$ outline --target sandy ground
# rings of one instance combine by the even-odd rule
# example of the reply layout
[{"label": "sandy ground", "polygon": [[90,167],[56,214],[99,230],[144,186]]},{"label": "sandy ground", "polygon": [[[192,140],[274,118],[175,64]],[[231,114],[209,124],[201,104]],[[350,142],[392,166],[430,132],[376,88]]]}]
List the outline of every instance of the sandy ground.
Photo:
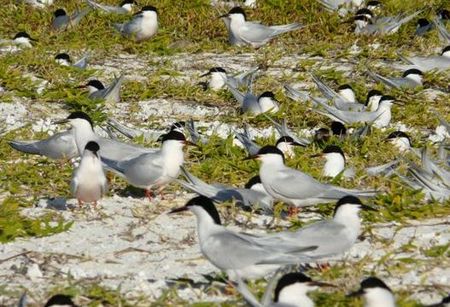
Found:
[{"label": "sandy ground", "polygon": [[[68,221],[75,221],[70,230],[50,237],[20,239],[0,246],[0,283],[10,295],[0,296],[0,305],[13,305],[24,290],[28,291],[31,301],[42,302],[47,292],[57,285],[65,285],[69,278],[78,281],[93,281],[112,289],[119,289],[129,299],[141,296],[156,298],[178,278],[187,278],[200,283],[193,287],[178,284],[178,295],[190,301],[209,300],[227,300],[227,296],[222,293],[205,294],[204,274],[212,274],[218,271],[202,257],[197,242],[195,219],[193,215],[185,214],[172,216],[167,214],[170,209],[182,205],[193,195],[179,192],[175,195],[168,195],[169,200],[157,200],[150,203],[147,199],[113,196],[102,200],[99,209],[68,209],[75,204],[74,199],[40,200],[35,207],[24,210],[23,215],[36,217],[50,210],[56,210]],[[412,297],[427,303],[439,301],[442,294],[450,291],[450,262],[447,258],[443,264],[425,256],[424,251],[433,246],[448,244],[450,237],[450,218],[437,220],[413,221],[406,224],[378,224],[342,258],[349,266],[356,262],[361,271],[372,272],[381,277],[396,291],[407,290],[413,293]],[[199,119],[208,115],[211,120],[199,122],[199,126],[210,128],[224,136],[229,133],[231,127],[223,126],[213,118],[220,111],[215,107],[209,107],[165,99],[138,102],[140,112],[134,124],[152,115],[161,116],[158,123],[162,129],[177,119],[193,117]],[[0,116],[3,123],[3,133],[32,122],[34,131],[48,131],[51,135],[55,128],[50,123],[51,119],[64,117],[67,113],[57,105],[47,106],[17,97],[13,103],[0,103]],[[199,54],[186,61],[184,55],[178,55],[171,58],[173,69],[182,72],[182,76],[169,80],[175,82],[198,82],[197,76],[212,66],[221,66],[236,70],[249,68],[255,65],[255,57],[251,53],[234,56],[211,54]],[[126,80],[141,80],[153,71],[147,60],[124,55],[116,59],[94,64],[93,68],[101,70],[104,76],[109,78],[121,71],[134,71],[126,76]],[[266,74],[278,76],[287,72],[294,78],[296,73],[292,64],[309,57],[294,56],[279,59]],[[263,232],[271,217],[253,217],[248,231]],[[116,119],[129,121],[126,102],[109,111]],[[350,74],[353,63],[345,62],[329,64]],[[349,282],[342,280],[337,281],[343,288],[356,287],[359,280],[355,278]],[[314,57],[320,67],[329,68],[323,59]],[[410,264],[405,259],[411,258],[424,260]],[[393,272],[386,269],[398,263],[399,268]],[[306,219],[318,219],[318,214],[309,214]],[[259,132],[266,135],[272,134],[270,130]],[[295,83],[297,87],[305,84]]]}]

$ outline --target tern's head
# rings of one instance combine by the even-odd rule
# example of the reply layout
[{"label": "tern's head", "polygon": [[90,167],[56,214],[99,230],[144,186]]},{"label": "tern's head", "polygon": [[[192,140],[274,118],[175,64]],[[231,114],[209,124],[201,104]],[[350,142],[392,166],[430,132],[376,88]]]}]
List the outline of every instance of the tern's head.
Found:
[{"label": "tern's head", "polygon": [[268,145],[261,148],[256,155],[249,157],[245,159],[256,159],[261,161],[264,163],[273,163],[275,164],[284,163],[285,160],[283,152],[275,146],[269,145]]},{"label": "tern's head", "polygon": [[334,287],[334,285],[314,281],[309,277],[302,273],[298,272],[293,272],[283,275],[279,280],[275,289],[274,298],[274,302],[283,305],[296,306],[300,305],[301,307],[301,302],[307,292],[312,291],[320,287]]},{"label": "tern's head", "polygon": [[53,13],[55,18],[63,16],[66,16],[67,15],[65,10],[61,8],[59,9],[58,9]]},{"label": "tern's head", "polygon": [[13,38],[13,42],[20,45],[27,47],[32,47],[32,46],[31,42],[35,42],[36,40],[31,37],[27,32],[21,31],[22,32],[18,32]]},{"label": "tern's head", "polygon": [[365,28],[369,23],[370,25],[371,19],[365,15],[357,15],[353,18],[354,22],[354,23],[357,29],[361,29]]},{"label": "tern's head", "polygon": [[84,150],[89,152],[98,157],[97,153],[100,149],[99,144],[97,142],[91,141],[87,143]]},{"label": "tern's head", "polygon": [[96,79],[92,79],[94,80],[89,80],[87,84],[84,86],[82,87],[87,87],[89,91],[89,93],[93,93],[100,90],[105,89],[105,87],[103,84],[103,83]]},{"label": "tern's head", "polygon": [[60,120],[55,122],[55,124],[69,123],[73,128],[78,129],[91,128],[89,129],[93,130],[93,123],[90,117],[85,113],[81,111],[75,111],[77,112],[72,112],[66,119]]},{"label": "tern's head", "polygon": [[379,106],[384,105],[382,106],[387,106],[389,107],[393,105],[391,104],[394,104],[396,99],[392,96],[388,95],[384,95],[380,98],[379,105]]},{"label": "tern's head", "polygon": [[365,106],[367,106],[370,111],[374,111],[378,108],[379,102],[382,96],[383,96],[381,92],[379,90],[373,89],[368,92],[367,97],[365,104]]},{"label": "tern's head", "polygon": [[120,8],[121,7],[127,11],[127,12],[131,12],[133,9],[133,8],[136,4],[137,3],[133,0],[125,0],[120,4]]},{"label": "tern's head", "polygon": [[183,121],[180,121],[173,123],[170,128],[170,131],[176,131],[182,133],[183,133],[186,125],[187,124]]},{"label": "tern's head", "polygon": [[416,28],[426,27],[426,26],[430,25],[430,22],[425,18],[421,18],[417,20],[417,23]]},{"label": "tern's head", "polygon": [[55,56],[55,61],[59,64],[63,66],[70,66],[72,61],[71,62],[70,56],[66,53],[60,53]]},{"label": "tern's head", "polygon": [[208,197],[202,196],[198,196],[193,198],[187,202],[185,206],[178,208],[174,209],[169,213],[175,213],[184,211],[189,210],[193,212],[197,217],[198,219],[203,218],[208,218],[212,220],[216,224],[220,225],[221,223],[220,217],[218,212],[215,206],[212,201]]},{"label": "tern's head", "polygon": [[387,307],[391,307],[395,306],[395,299],[391,290],[383,281],[376,277],[369,277],[361,282],[360,289],[348,295],[351,296],[363,296],[366,302],[365,306],[370,307],[375,307],[380,306]]},{"label": "tern's head", "polygon": [[345,84],[338,87],[338,94],[346,100],[350,102],[356,102],[356,98],[355,93],[353,89],[350,85],[346,84]]},{"label": "tern's head", "polygon": [[203,77],[210,76],[209,87],[214,90],[218,90],[224,86],[227,78],[227,75],[226,70],[221,67],[213,67],[206,73],[201,75],[200,77]]},{"label": "tern's head", "polygon": [[450,45],[448,46],[447,46],[443,49],[441,54],[443,57],[450,58]]},{"label": "tern's head", "polygon": [[366,210],[370,210],[374,211],[375,209],[369,206],[363,204],[360,199],[356,197],[351,195],[348,195],[343,197],[336,203],[333,216],[336,218],[337,217],[343,217],[357,215],[361,209]]},{"label": "tern's head", "polygon": [[342,160],[345,162],[345,157],[344,153],[340,147],[336,145],[327,145],[323,150],[321,154],[313,155],[316,156],[322,156],[326,158],[328,162],[329,161]]},{"label": "tern's head", "polygon": [[422,81],[423,76],[423,72],[418,69],[412,68],[414,69],[409,69],[404,72],[403,74],[403,78],[407,78],[415,81],[421,83]]},{"label": "tern's head", "polygon": [[44,307],[51,307],[62,306],[73,307],[77,307],[70,296],[65,295],[61,294],[57,294],[57,295],[52,296],[47,302]]},{"label": "tern's head", "polygon": [[226,76],[226,70],[224,68],[220,67],[213,67],[209,69],[208,72],[200,76],[201,77],[203,77],[211,75],[221,75],[225,74]]},{"label": "tern's head", "polygon": [[314,139],[316,142],[321,143],[328,141],[328,140],[330,136],[330,130],[326,128],[320,128],[315,132]]},{"label": "tern's head", "polygon": [[373,18],[374,16],[373,12],[368,8],[361,8],[363,9],[359,9],[355,14],[357,16],[364,16],[368,18],[369,20]]},{"label": "tern's head", "polygon": [[228,18],[232,21],[245,22],[246,20],[246,15],[244,10],[240,7],[235,7],[233,8],[226,14],[219,17],[224,18]]},{"label": "tern's head", "polygon": [[376,0],[371,0],[366,3],[366,8],[371,11],[374,12],[376,12],[380,10],[382,6],[382,3],[380,1]]},{"label": "tern's head", "polygon": [[293,150],[293,147],[296,146],[303,146],[303,145],[295,141],[292,137],[288,136],[283,136],[279,138],[276,143],[276,147],[282,151],[285,156],[290,157],[294,156],[295,154]]},{"label": "tern's head", "polygon": [[157,19],[157,13],[158,15],[157,9],[153,6],[152,6],[148,5],[150,6],[145,6],[137,13],[135,14],[141,16],[146,19]]},{"label": "tern's head", "polygon": [[390,133],[387,138],[388,142],[389,141],[401,151],[403,151],[407,150],[411,148],[411,143],[410,138],[405,132],[401,131],[396,131],[391,133]]},{"label": "tern's head", "polygon": [[450,11],[446,9],[441,9],[437,11],[437,15],[439,19],[447,21],[448,20],[450,20]]},{"label": "tern's head", "polygon": [[197,146],[197,145],[187,140],[186,141],[185,135],[181,132],[174,129],[175,130],[171,130],[167,133],[162,135],[159,139],[162,143],[162,147],[165,148],[173,148],[173,147],[177,148],[181,148],[185,145]]},{"label": "tern's head", "polygon": [[266,112],[270,110],[274,111],[274,112],[278,111],[277,101],[273,92],[269,91],[264,91],[258,98],[258,102],[262,110],[262,112]]},{"label": "tern's head", "polygon": [[340,136],[345,136],[347,130],[343,123],[337,121],[333,121],[331,124],[331,130],[333,135]]}]

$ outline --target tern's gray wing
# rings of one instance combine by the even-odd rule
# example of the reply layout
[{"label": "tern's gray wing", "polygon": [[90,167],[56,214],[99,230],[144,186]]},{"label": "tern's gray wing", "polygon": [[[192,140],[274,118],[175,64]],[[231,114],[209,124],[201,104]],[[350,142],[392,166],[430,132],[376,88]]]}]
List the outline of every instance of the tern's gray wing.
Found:
[{"label": "tern's gray wing", "polygon": [[71,130],[64,131],[66,132],[57,133],[50,137],[44,140],[36,141],[9,141],[10,146],[19,151],[31,154],[43,155],[52,159],[70,159],[78,156],[78,151],[73,134]]},{"label": "tern's gray wing", "polygon": [[117,6],[113,6],[105,5],[95,2],[91,0],[87,0],[88,5],[94,9],[98,9],[109,13],[124,14],[130,13],[127,10],[121,7]]},{"label": "tern's gray wing", "polygon": [[302,253],[311,249],[311,247],[296,247],[292,246],[288,249],[278,247],[276,244],[260,244],[256,243],[253,236],[233,232],[226,230],[212,234],[200,244],[202,251],[209,260],[218,267],[225,270],[239,269],[254,265],[263,264],[277,264],[298,263],[311,260],[310,258],[302,256]]},{"label": "tern's gray wing", "polygon": [[376,81],[381,82],[391,87],[396,88],[398,89],[402,87],[402,85],[398,80],[389,78],[382,76],[379,74],[368,70],[368,75],[374,79]]},{"label": "tern's gray wing", "polygon": [[100,147],[100,151],[99,152],[101,157],[107,158],[113,160],[128,160],[135,157],[145,153],[155,152],[157,150],[153,148],[147,148],[140,146],[132,144],[121,142],[107,138],[100,137],[97,141]]},{"label": "tern's gray wing", "polygon": [[63,16],[59,16],[53,19],[52,26],[53,29],[58,30],[62,30],[66,29],[69,24],[70,20],[69,16],[65,15]]},{"label": "tern's gray wing", "polygon": [[193,143],[197,144],[200,143],[205,144],[208,142],[207,138],[201,135],[200,134],[196,128],[194,122],[192,118],[186,122],[186,128],[189,133],[190,136]]},{"label": "tern's gray wing", "polygon": [[311,76],[316,84],[321,93],[327,98],[331,100],[331,99],[335,99],[338,98],[343,99],[340,95],[331,88],[324,83],[318,76],[312,73],[311,72]]},{"label": "tern's gray wing", "polygon": [[244,101],[245,94],[242,92],[241,92],[235,87],[231,84],[227,82],[226,83],[227,85],[234,98],[242,105],[243,105]]},{"label": "tern's gray wing", "polygon": [[87,67],[88,61],[88,60],[90,56],[89,54],[85,54],[85,55],[71,66],[76,67],[81,69],[85,69]]},{"label": "tern's gray wing", "polygon": [[236,137],[243,145],[247,151],[250,155],[256,155],[260,149],[262,147],[260,146],[254,142],[252,140],[249,133],[247,124],[244,127],[244,133],[236,133]]},{"label": "tern's gray wing", "polygon": [[444,126],[449,134],[450,134],[450,125],[436,110],[432,110],[433,113],[437,116],[440,123],[440,125]]},{"label": "tern's gray wing", "polygon": [[75,26],[80,22],[82,18],[88,14],[91,10],[91,8],[89,7],[87,7],[80,11],[77,11],[73,14],[70,17],[70,24],[71,26]]},{"label": "tern's gray wing", "polygon": [[345,124],[349,124],[361,122],[370,123],[374,122],[380,115],[376,112],[368,112],[364,111],[360,112],[350,111],[343,111],[330,106],[323,102],[312,97],[310,98],[318,104],[316,105],[322,106],[326,111],[322,111],[314,108],[312,110],[316,112],[324,115],[334,120],[340,121]]},{"label": "tern's gray wing", "polygon": [[373,176],[380,175],[378,174],[383,174],[386,176],[390,176],[395,170],[398,166],[400,162],[397,158],[396,160],[389,162],[385,164],[372,167],[369,167],[365,169],[368,175]]},{"label": "tern's gray wing", "polygon": [[293,23],[288,25],[272,26],[267,26],[257,23],[250,22],[246,22],[241,28],[238,34],[240,39],[244,41],[249,44],[256,45],[260,45],[265,43],[274,37],[283,33],[301,28],[303,26],[297,23]]},{"label": "tern's gray wing", "polygon": [[263,115],[272,122],[275,128],[280,135],[281,136],[287,136],[291,137],[294,141],[304,146],[308,146],[311,142],[308,140],[304,138],[300,138],[288,127],[286,119],[283,119],[283,120],[282,124],[279,123],[266,114]]},{"label": "tern's gray wing", "polygon": [[227,82],[230,82],[231,85],[232,83],[234,87],[237,88],[241,86],[249,87],[252,80],[253,76],[259,69],[259,67],[254,67],[247,71],[244,71],[233,76],[227,78]]},{"label": "tern's gray wing", "polygon": [[284,87],[284,88],[286,91],[286,96],[290,98],[295,101],[299,101],[304,102],[308,101],[310,98],[309,92],[305,91],[300,91],[296,90],[292,87],[289,85],[285,84]]},{"label": "tern's gray wing", "polygon": [[433,22],[438,30],[440,41],[445,45],[449,45],[450,43],[450,34],[447,30],[445,26],[438,16],[433,19]]},{"label": "tern's gray wing", "polygon": [[135,34],[141,30],[141,26],[142,18],[144,18],[140,15],[135,15],[129,22],[120,24],[121,23],[115,23],[114,26],[122,35],[128,37]]},{"label": "tern's gray wing", "polygon": [[384,33],[393,33],[397,31],[401,25],[402,25],[408,22],[414,18],[422,12],[422,10],[415,12],[407,16],[402,18],[398,15],[397,18],[391,20],[381,21],[381,24],[378,24],[379,28],[379,32]]},{"label": "tern's gray wing", "polygon": [[124,74],[120,74],[119,78],[115,78],[113,82],[108,86],[102,94],[104,100],[105,98],[105,103],[119,103],[120,101],[120,88],[123,82],[124,78]]},{"label": "tern's gray wing", "polygon": [[336,108],[343,111],[355,111],[359,112],[366,111],[366,107],[364,104],[358,103],[352,103],[344,101],[340,99],[336,99],[333,103]]},{"label": "tern's gray wing", "polygon": [[314,223],[293,232],[288,232],[288,231],[279,233],[280,241],[291,240],[302,246],[317,245],[317,249],[308,252],[307,255],[320,258],[336,255],[344,252],[350,248],[353,244],[353,240],[348,237],[345,226],[332,220],[327,220]]}]

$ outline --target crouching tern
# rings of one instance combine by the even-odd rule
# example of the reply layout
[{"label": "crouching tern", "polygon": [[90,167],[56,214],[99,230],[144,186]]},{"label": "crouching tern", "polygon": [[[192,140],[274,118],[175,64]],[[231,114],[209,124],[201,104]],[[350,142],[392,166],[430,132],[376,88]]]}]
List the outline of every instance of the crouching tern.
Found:
[{"label": "crouching tern", "polygon": [[102,156],[102,162],[111,170],[126,179],[128,183],[136,187],[145,189],[146,196],[151,199],[153,195],[152,190],[157,188],[159,192],[168,184],[177,178],[181,170],[181,167],[184,162],[184,156],[183,149],[184,145],[194,144],[186,140],[184,134],[177,131],[173,130],[162,136],[162,143],[161,147],[158,151],[150,153],[145,153],[134,158],[124,161],[109,159]]},{"label": "crouching tern", "polygon": [[346,159],[344,153],[340,147],[336,145],[327,145],[322,151],[322,153],[313,155],[310,157],[323,157],[327,160],[323,168],[322,175],[325,177],[330,177],[334,178],[342,174],[343,178],[353,178],[355,175],[355,170],[352,168],[346,168]]},{"label": "crouching tern", "polygon": [[303,27],[300,23],[294,23],[283,25],[268,26],[255,22],[247,21],[245,11],[239,7],[234,7],[226,14],[219,17],[223,19],[229,34],[229,43],[233,45],[243,45],[247,44],[253,47],[260,47],[268,42],[272,39],[281,34],[299,29]]},{"label": "crouching tern", "polygon": [[69,16],[64,9],[61,8],[56,10],[54,13],[54,17],[52,23],[52,28],[55,30],[66,30],[71,27],[73,27],[79,24],[82,18],[84,17],[90,12],[91,8],[87,7],[89,8],[82,9],[84,10],[74,12],[73,14]]},{"label": "crouching tern", "polygon": [[361,197],[371,197],[376,195],[377,191],[367,191],[352,189],[347,189],[332,185],[321,183],[309,175],[298,170],[287,167],[284,163],[285,161],[283,153],[277,147],[268,145],[262,148],[257,154],[245,159],[256,159],[262,161],[259,173],[263,185],[266,190],[273,198],[298,207],[310,206],[315,204],[337,200],[349,194]]},{"label": "crouching tern", "polygon": [[265,239],[271,241],[277,242],[296,242],[301,246],[307,246],[313,244],[318,247],[314,250],[305,252],[305,254],[317,260],[323,260],[342,255],[352,247],[361,233],[361,220],[358,213],[362,210],[375,210],[375,209],[362,203],[356,196],[347,195],[338,200],[335,207],[332,219],[320,221],[306,226],[294,231],[284,231],[272,234]]},{"label": "crouching tern", "polygon": [[195,176],[182,167],[181,168],[183,174],[187,181],[179,180],[175,180],[185,188],[196,193],[207,197],[216,202],[235,201],[239,204],[245,207],[250,208],[250,207],[260,209],[267,213],[273,213],[273,199],[264,189],[260,184],[259,176],[252,177],[244,188],[237,188],[220,184],[208,184]]},{"label": "crouching tern", "polygon": [[[311,307],[315,306],[314,301],[308,296],[308,292],[316,290],[320,287],[337,287],[334,285],[322,282],[314,281],[308,276],[300,272],[292,272],[285,274],[280,278],[278,280],[278,270],[269,281],[264,292],[261,302],[252,294],[242,279],[238,279],[238,284],[237,288],[248,304],[254,307]],[[273,295],[273,300],[272,297],[272,291]]]},{"label": "crouching tern", "polygon": [[221,220],[218,212],[213,203],[209,198],[202,196],[198,196],[187,202],[185,206],[170,211],[171,214],[188,210],[193,212],[197,219],[197,226],[199,243],[202,254],[215,266],[221,270],[226,272],[231,280],[237,280],[238,278],[249,279],[254,279],[262,277],[278,269],[281,265],[290,264],[296,264],[312,260],[308,257],[304,257],[304,253],[315,249],[316,245],[308,246],[302,246],[298,244],[268,241],[264,240],[265,236],[260,236],[232,231],[221,225]]},{"label": "crouching tern", "polygon": [[79,207],[84,203],[93,203],[96,208],[97,203],[107,191],[107,181],[98,152],[100,148],[96,142],[90,141],[86,145],[78,168],[74,171],[71,182],[71,191],[78,201]]},{"label": "crouching tern", "polygon": [[46,139],[42,140],[23,141],[15,140],[9,142],[9,145],[13,148],[19,151],[26,153],[44,156],[54,160],[63,159],[71,159],[79,155],[76,143],[75,142],[74,134],[72,129],[66,131],[54,134]]},{"label": "crouching tern", "polygon": [[393,294],[391,289],[380,279],[376,277],[369,277],[361,282],[360,289],[357,291],[351,293],[347,295],[351,297],[358,296],[362,296],[364,299],[364,307],[395,307],[396,305],[395,298]]},{"label": "crouching tern", "polygon": [[230,91],[234,97],[240,104],[240,108],[243,113],[248,113],[254,115],[258,115],[266,112],[275,113],[279,111],[279,106],[278,102],[275,98],[275,95],[270,91],[266,91],[262,93],[258,96],[254,95],[251,90],[251,84],[248,88],[246,94],[240,91],[230,83],[226,83]]},{"label": "crouching tern", "polygon": [[115,6],[107,5],[96,2],[92,0],[86,0],[88,5],[92,7],[93,9],[97,9],[108,13],[123,14],[127,14],[131,13],[136,3],[134,0],[125,0],[121,2],[119,6]]},{"label": "crouching tern", "polygon": [[89,54],[85,54],[84,56],[74,63],[72,63],[72,59],[70,57],[67,53],[60,53],[55,56],[55,61],[59,64],[63,66],[71,66],[77,68],[84,69],[87,67],[89,56]]},{"label": "crouching tern", "polygon": [[146,40],[150,38],[156,34],[158,29],[158,16],[157,9],[153,6],[145,6],[139,12],[135,14],[131,20],[125,23],[115,23],[114,25],[115,29],[119,31],[123,36],[134,39],[138,42]]},{"label": "crouching tern", "polygon": [[401,89],[413,89],[422,86],[423,72],[418,69],[413,68],[407,70],[403,73],[402,77],[397,78],[393,78],[385,77],[377,73],[368,70],[368,75],[376,81],[384,84],[392,88]]},{"label": "crouching tern", "polygon": [[18,47],[32,48],[34,42],[37,42],[37,40],[31,37],[27,32],[22,31],[15,34],[15,36],[11,39],[2,39],[0,40],[0,44],[2,45],[6,44],[20,46]]},{"label": "crouching tern", "polygon": [[409,57],[401,55],[399,55],[400,59],[401,59],[407,63],[413,65],[421,71],[425,72],[433,70],[444,71],[450,69],[450,45],[442,49],[441,55],[434,55],[426,57],[420,56],[413,57]]},{"label": "crouching tern", "polygon": [[106,87],[100,81],[95,79],[88,81],[88,83],[84,85],[79,86],[78,88],[87,88],[89,92],[89,99],[100,99],[104,100],[106,104],[114,104],[120,102],[120,92],[122,84],[124,80],[124,74],[122,74],[118,77],[119,78],[115,77],[113,82]]},{"label": "crouching tern", "polygon": [[353,18],[355,26],[354,34],[375,35],[384,35],[389,34],[396,33],[402,25],[410,21],[422,12],[420,11],[415,12],[406,16],[402,14],[396,16],[390,17],[374,17],[373,12],[369,9],[365,8],[357,11],[355,17]]},{"label": "crouching tern", "polygon": [[204,89],[210,89],[216,91],[222,89],[227,83],[234,87],[234,88],[238,88],[242,86],[249,87],[251,83],[252,79],[254,75],[259,69],[259,67],[252,68],[247,71],[243,71],[234,75],[229,75],[225,69],[221,67],[211,67],[207,73],[200,75],[201,78],[209,76],[210,77],[208,81],[200,84],[204,85]]}]

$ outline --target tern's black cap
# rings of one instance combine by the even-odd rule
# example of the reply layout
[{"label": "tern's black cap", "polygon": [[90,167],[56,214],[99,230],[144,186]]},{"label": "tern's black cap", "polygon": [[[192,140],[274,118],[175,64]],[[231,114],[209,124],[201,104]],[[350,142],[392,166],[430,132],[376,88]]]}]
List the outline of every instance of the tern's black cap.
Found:
[{"label": "tern's black cap", "polygon": [[282,276],[278,282],[274,292],[274,302],[278,302],[280,293],[282,289],[293,284],[298,283],[302,283],[311,282],[312,280],[311,278],[300,272],[291,272],[293,273],[284,274],[286,275]]},{"label": "tern's black cap", "polygon": [[60,8],[61,9],[57,9],[54,13],[54,17],[66,16],[67,15],[64,9]]},{"label": "tern's black cap", "polygon": [[215,206],[211,200],[210,198],[203,196],[198,196],[194,198],[193,198],[186,203],[185,207],[199,206],[203,208],[211,216],[215,223],[220,225],[221,223],[220,217],[218,212]]},{"label": "tern's black cap", "polygon": [[69,119],[83,119],[89,122],[92,127],[93,127],[93,123],[91,118],[85,112],[79,111],[75,111],[77,112],[73,112],[66,118]]}]

